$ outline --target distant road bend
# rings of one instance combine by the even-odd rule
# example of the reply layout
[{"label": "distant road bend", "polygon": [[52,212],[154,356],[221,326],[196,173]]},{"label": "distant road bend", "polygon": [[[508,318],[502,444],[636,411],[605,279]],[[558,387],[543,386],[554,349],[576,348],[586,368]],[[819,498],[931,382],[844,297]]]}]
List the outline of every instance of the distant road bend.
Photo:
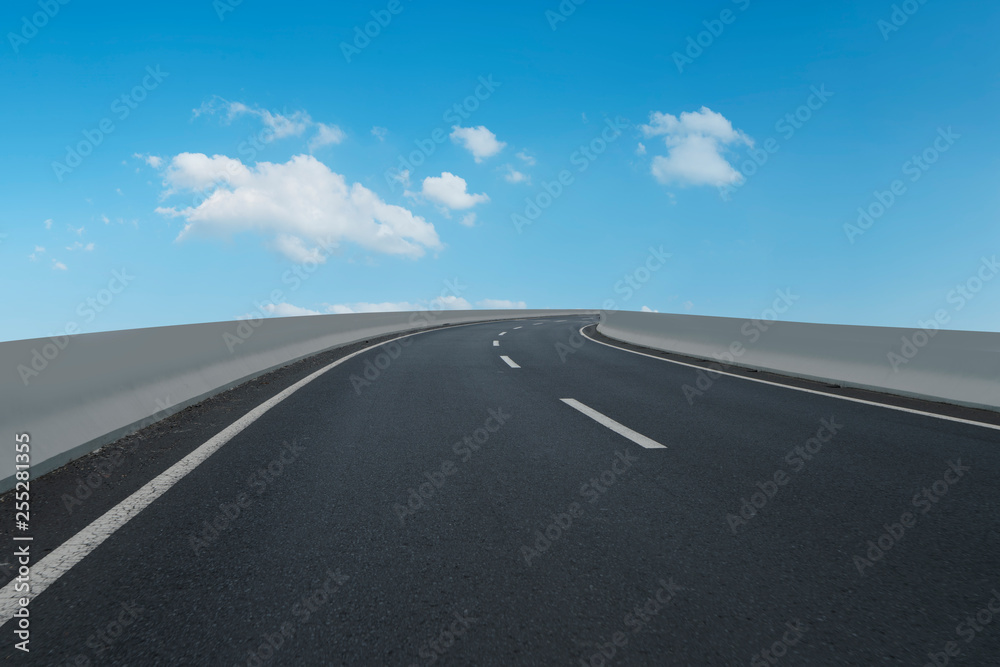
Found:
[{"label": "distant road bend", "polygon": [[[31,653],[14,649],[17,601],[10,559],[0,567],[6,585],[0,598],[0,663],[42,665],[306,665],[318,664],[753,665],[996,664],[1000,655],[1000,429],[996,415],[740,371],[720,375],[692,401],[681,388],[695,382],[701,362],[614,345],[595,333],[591,315],[454,326],[319,355],[276,371],[194,406],[31,484],[37,533],[32,548]],[[12,501],[6,494],[3,526],[10,545]]]}]

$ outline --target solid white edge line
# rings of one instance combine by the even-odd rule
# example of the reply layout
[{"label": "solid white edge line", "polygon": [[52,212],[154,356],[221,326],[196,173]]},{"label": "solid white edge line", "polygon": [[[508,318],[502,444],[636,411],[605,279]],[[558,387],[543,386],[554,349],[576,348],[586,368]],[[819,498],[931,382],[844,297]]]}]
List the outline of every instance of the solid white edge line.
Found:
[{"label": "solid white edge line", "polygon": [[829,393],[761,379],[710,369],[697,365],[656,356],[605,343],[588,336],[583,332],[587,325],[579,330],[580,334],[587,339],[610,348],[635,354],[666,362],[703,370],[709,370],[713,373],[724,375],[740,379],[832,398],[852,402],[868,405],[960,423],[996,430],[1000,430],[1000,425],[970,420],[899,406]]},{"label": "solid white edge line", "polygon": [[296,391],[330,370],[354,357],[402,339],[443,329],[483,324],[487,322],[473,322],[411,332],[377,344],[366,347],[339,359],[305,377],[248,412],[70,538],[40,560],[31,565],[30,592],[15,592],[16,577],[0,590],[0,627],[14,618],[14,612],[23,606],[18,603],[21,598],[34,599],[95,549],[115,532],[166,492],[176,483],[268,411]]},{"label": "solid white edge line", "polygon": [[567,398],[559,399],[575,409],[611,430],[645,448],[650,449],[666,448],[665,446],[633,430],[597,411],[585,405],[574,399]]},{"label": "solid white edge line", "polygon": [[505,361],[511,368],[520,368],[520,366],[513,361],[510,357],[505,355],[501,355],[501,359]]}]

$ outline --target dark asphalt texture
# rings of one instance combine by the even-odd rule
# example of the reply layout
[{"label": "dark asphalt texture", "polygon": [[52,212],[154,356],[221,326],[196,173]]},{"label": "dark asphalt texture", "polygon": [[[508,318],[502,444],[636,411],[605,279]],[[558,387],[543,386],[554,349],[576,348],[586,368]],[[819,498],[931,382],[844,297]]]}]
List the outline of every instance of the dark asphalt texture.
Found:
[{"label": "dark asphalt texture", "polygon": [[[1000,432],[723,376],[690,404],[680,387],[696,382],[696,370],[579,339],[577,329],[595,318],[580,316],[444,328],[412,337],[394,359],[375,350],[349,360],[287,398],[206,460],[32,602],[32,653],[14,651],[12,623],[0,628],[3,664],[330,665],[528,664],[537,665],[923,665],[953,642],[949,665],[1000,665],[1000,615],[974,617],[1000,592]],[[33,497],[49,511],[36,521],[38,558],[254,406],[323,364],[308,359],[169,418],[132,439],[104,486],[70,515],[59,500],[75,479],[70,466],[32,483]],[[645,450],[559,401],[571,397],[668,447]],[[888,548],[858,569],[879,537]],[[233,518],[214,531],[205,526],[227,510]],[[510,369],[499,355],[507,354],[522,367]]]}]

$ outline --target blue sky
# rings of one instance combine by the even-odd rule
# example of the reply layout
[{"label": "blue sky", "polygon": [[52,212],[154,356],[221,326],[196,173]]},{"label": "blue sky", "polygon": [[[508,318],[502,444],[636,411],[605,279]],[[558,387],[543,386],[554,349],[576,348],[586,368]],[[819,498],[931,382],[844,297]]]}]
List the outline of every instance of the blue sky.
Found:
[{"label": "blue sky", "polygon": [[[864,2],[812,3],[747,0],[686,3],[517,2],[495,3],[181,1],[159,5],[11,0],[0,10],[4,138],[0,177],[0,271],[7,303],[0,340],[62,334],[70,322],[83,332],[234,319],[259,310],[271,315],[413,307],[482,307],[523,304],[535,308],[614,308],[756,318],[786,289],[797,297],[785,320],[914,327],[945,309],[949,328],[1000,331],[1000,284],[982,264],[1000,250],[997,108],[1000,101],[1000,6],[990,2]],[[896,180],[892,204],[857,228],[860,208],[876,214]],[[661,269],[644,272],[652,250],[671,254]],[[423,146],[407,175],[399,166]]]}]

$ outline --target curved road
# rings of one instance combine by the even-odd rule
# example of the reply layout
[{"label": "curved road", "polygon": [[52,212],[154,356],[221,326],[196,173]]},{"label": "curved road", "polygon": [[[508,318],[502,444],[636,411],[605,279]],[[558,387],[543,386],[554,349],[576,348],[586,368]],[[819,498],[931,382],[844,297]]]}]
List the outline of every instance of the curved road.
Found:
[{"label": "curved road", "polygon": [[[681,389],[699,378],[695,369],[584,339],[577,331],[594,317],[477,324],[430,331],[348,358],[275,404],[59,575],[31,604],[31,653],[14,650],[14,621],[1,627],[3,664],[76,665],[98,664],[273,665],[323,664],[754,665],[995,664],[1000,652],[999,430],[746,379],[721,376],[690,402]],[[125,499],[252,409],[338,357],[342,350],[279,371],[196,406],[102,452],[32,483],[40,529],[31,549],[36,561],[94,522],[122,515]],[[908,400],[907,407],[934,412],[944,408]],[[8,535],[10,500],[1,507]]]}]

